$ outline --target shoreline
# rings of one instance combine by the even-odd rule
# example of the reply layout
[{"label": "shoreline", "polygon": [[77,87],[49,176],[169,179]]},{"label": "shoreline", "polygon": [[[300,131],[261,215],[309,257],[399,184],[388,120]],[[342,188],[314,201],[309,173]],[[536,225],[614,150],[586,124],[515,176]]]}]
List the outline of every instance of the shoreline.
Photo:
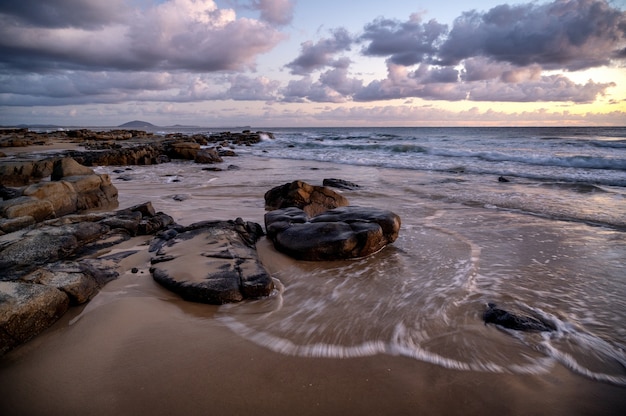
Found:
[{"label": "shoreline", "polygon": [[[209,410],[226,414],[258,412],[277,415],[288,414],[482,414],[486,411],[507,414],[622,414],[626,409],[623,387],[588,379],[555,362],[542,374],[519,374],[453,370],[435,364],[395,354],[378,354],[356,358],[301,357],[277,353],[233,332],[217,316],[231,313],[235,316],[260,313],[264,305],[244,304],[232,309],[187,302],[156,284],[150,277],[147,247],[141,244],[151,237],[136,237],[113,250],[140,249],[117,265],[121,277],[109,283],[86,305],[74,309],[33,340],[0,357],[0,383],[7,398],[0,405],[2,413],[21,415],[54,413],[111,414],[134,414],[147,411],[157,415],[175,413],[202,414]],[[400,241],[384,253],[397,254],[400,259],[425,270],[431,244],[455,240],[466,229],[450,227],[457,222],[467,221],[467,230],[480,223],[485,237],[472,230],[466,238],[490,240],[500,229],[489,235],[488,221],[518,221],[526,216],[396,193],[391,187],[376,186],[375,168],[308,161],[293,161],[242,155],[223,163],[237,165],[239,169],[210,172],[182,163],[131,168],[137,177],[127,182],[111,177],[119,192],[120,209],[137,204],[150,194],[156,209],[171,215],[182,224],[211,219],[232,219],[237,216],[262,224],[264,191],[295,178],[320,185],[323,177],[356,178],[363,186],[360,190],[343,192],[353,204],[387,207],[391,204],[404,218]],[[276,252],[264,238],[257,246],[259,256],[270,273],[289,283],[294,266],[308,273],[327,268],[338,268],[337,263],[300,263]],[[506,352],[519,347],[509,336],[489,329],[465,316],[466,325]],[[498,240],[468,254],[484,269],[496,263],[506,249],[497,249]],[[536,241],[522,241],[519,245],[534,255],[547,248]],[[533,234],[549,221],[534,220],[526,225]],[[387,180],[397,184],[403,173],[384,171]],[[186,193],[190,198],[179,202],[171,196]],[[423,246],[413,247],[411,241],[426,237]],[[460,251],[474,245],[456,240]],[[292,281],[286,288],[288,296],[296,290]],[[410,178],[429,178],[430,173],[418,173]],[[96,168],[97,173],[105,173],[114,168]],[[454,353],[454,345],[439,347]],[[419,255],[419,248],[425,251],[424,257],[406,257]]]}]

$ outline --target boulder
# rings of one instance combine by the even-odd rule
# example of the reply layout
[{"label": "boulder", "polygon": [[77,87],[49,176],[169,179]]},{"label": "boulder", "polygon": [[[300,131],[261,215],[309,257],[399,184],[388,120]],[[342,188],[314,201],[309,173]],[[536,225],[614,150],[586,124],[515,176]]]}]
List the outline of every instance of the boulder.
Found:
[{"label": "boulder", "polygon": [[240,301],[244,299],[268,296],[273,291],[273,281],[258,261],[254,244],[263,232],[259,224],[249,223],[237,218],[237,221],[214,221],[195,224],[172,233],[164,233],[153,240],[150,250],[155,253],[151,260],[152,266],[150,270],[155,281],[189,301],[213,304],[221,304]]},{"label": "boulder", "polygon": [[41,200],[37,198],[28,196],[19,197],[4,201],[0,201],[0,216],[9,219],[13,219],[26,216],[31,217],[37,222],[54,217],[54,208],[52,203],[47,200]]},{"label": "boulder", "polygon": [[196,163],[207,164],[218,163],[223,162],[223,160],[215,149],[200,149],[197,153],[194,159]]},{"label": "boulder", "polygon": [[170,152],[170,157],[175,158],[180,158],[190,160],[194,160],[201,148],[200,144],[192,142],[174,142],[169,146]]},{"label": "boulder", "polygon": [[68,310],[69,299],[64,293],[53,287],[30,283],[0,281],[0,354],[4,353],[17,345],[27,341],[53,324]]},{"label": "boulder", "polygon": [[348,200],[343,196],[328,188],[324,187],[310,185],[302,181],[295,181],[274,188],[265,193],[265,199],[266,210],[273,210],[291,207],[296,207],[302,209],[308,216],[314,216],[322,212],[335,208],[349,205]]},{"label": "boulder", "polygon": [[55,182],[40,182],[29,186],[23,191],[23,195],[49,201],[52,205],[54,217],[59,217],[77,211],[77,201],[78,197],[77,193],[71,184],[65,181],[57,181]]},{"label": "boulder", "polygon": [[362,257],[375,253],[387,245],[395,241],[398,235],[401,223],[400,217],[390,211],[372,208],[349,206],[330,210],[311,218],[302,210],[295,207],[272,211],[265,214],[265,224],[268,238],[272,241],[276,249],[299,260],[336,260]]},{"label": "boulder", "polygon": [[57,181],[63,178],[71,176],[79,176],[94,175],[94,171],[91,169],[78,163],[77,161],[70,157],[66,157],[54,161],[53,168],[51,175],[51,181]]}]

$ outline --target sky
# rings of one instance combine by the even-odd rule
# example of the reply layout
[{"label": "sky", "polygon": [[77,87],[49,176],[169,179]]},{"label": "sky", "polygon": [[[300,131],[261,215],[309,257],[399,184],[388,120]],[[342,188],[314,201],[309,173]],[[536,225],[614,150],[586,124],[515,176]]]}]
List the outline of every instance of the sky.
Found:
[{"label": "sky", "polygon": [[249,126],[260,127],[371,126],[626,126],[626,0],[525,0],[510,2],[499,0],[456,1],[388,0],[50,0],[0,0],[0,125],[51,124],[62,126],[113,126],[139,119],[161,126],[188,125],[208,127]]}]

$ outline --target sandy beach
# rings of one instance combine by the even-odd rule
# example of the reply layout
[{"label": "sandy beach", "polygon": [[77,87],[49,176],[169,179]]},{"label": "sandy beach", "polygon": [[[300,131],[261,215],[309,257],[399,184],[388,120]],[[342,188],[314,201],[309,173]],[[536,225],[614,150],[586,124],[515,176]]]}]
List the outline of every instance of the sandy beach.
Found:
[{"label": "sandy beach", "polygon": [[[539,238],[521,238],[545,232],[548,221],[509,212],[431,200],[406,193],[402,180],[416,183],[432,179],[431,174],[406,172],[308,161],[279,160],[246,155],[226,160],[221,172],[207,172],[186,161],[153,166],[133,166],[128,172],[132,180],[117,180],[112,167],[98,167],[97,173],[112,173],[121,208],[148,201],[183,225],[204,220],[241,218],[263,224],[265,190],[298,178],[319,185],[326,176],[358,181],[361,190],[343,192],[353,205],[384,207],[398,213],[403,221],[400,238],[393,245],[363,261],[318,263],[298,262],[278,253],[265,239],[257,245],[260,259],[277,281],[280,293],[270,299],[225,306],[214,306],[187,302],[156,284],[150,275],[146,236],[134,238],[114,250],[138,250],[119,264],[120,278],[106,285],[87,305],[73,308],[49,330],[0,358],[1,415],[215,414],[319,415],[430,414],[461,415],[496,414],[517,415],[622,415],[626,410],[624,386],[579,375],[556,360],[537,370],[512,371],[504,362],[524,362],[526,356],[542,356],[542,352],[505,333],[482,324],[480,304],[490,295],[496,296],[493,287],[464,296],[472,302],[460,304],[446,294],[439,307],[456,308],[448,321],[435,324],[418,295],[401,303],[395,290],[378,281],[382,268],[386,279],[399,278],[392,274],[407,267],[445,275],[447,269],[458,267],[480,290],[481,276],[514,268],[516,261],[503,259],[514,248],[529,258],[550,254]],[[376,302],[348,293],[336,303],[308,307],[328,313],[318,318],[336,329],[312,331],[298,339],[284,324],[293,318],[288,309],[305,305],[300,292],[325,297],[324,286],[347,271],[363,285],[378,284]],[[424,359],[384,345],[379,352],[353,347],[389,338],[388,332],[399,325],[383,324],[388,319],[410,319],[423,320],[422,331],[432,335],[425,348],[433,354]],[[594,363],[596,372],[621,376],[623,371],[619,364]],[[300,353],[306,343],[344,346],[320,353]],[[465,347],[465,341],[482,361],[491,356],[494,364],[481,369]],[[595,233],[581,224],[566,231],[574,234]],[[508,227],[522,237],[511,242],[503,227]],[[571,260],[561,266],[569,270],[578,266]],[[414,289],[421,293],[433,290],[426,285]],[[173,195],[187,195],[186,201],[176,201]],[[441,364],[434,357],[447,357]],[[279,345],[266,340],[281,339]],[[400,279],[398,285],[413,283]],[[482,223],[480,233],[473,226]],[[354,317],[341,311],[354,311]]]}]

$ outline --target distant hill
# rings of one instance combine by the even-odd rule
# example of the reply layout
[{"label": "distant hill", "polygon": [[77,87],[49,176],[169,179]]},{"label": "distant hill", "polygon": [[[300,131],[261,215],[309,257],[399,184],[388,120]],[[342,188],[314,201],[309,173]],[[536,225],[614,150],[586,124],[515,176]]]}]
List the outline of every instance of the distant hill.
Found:
[{"label": "distant hill", "polygon": [[156,127],[156,126],[148,122],[144,121],[135,120],[123,124],[118,126],[118,127],[125,128],[141,128],[152,127]]}]

